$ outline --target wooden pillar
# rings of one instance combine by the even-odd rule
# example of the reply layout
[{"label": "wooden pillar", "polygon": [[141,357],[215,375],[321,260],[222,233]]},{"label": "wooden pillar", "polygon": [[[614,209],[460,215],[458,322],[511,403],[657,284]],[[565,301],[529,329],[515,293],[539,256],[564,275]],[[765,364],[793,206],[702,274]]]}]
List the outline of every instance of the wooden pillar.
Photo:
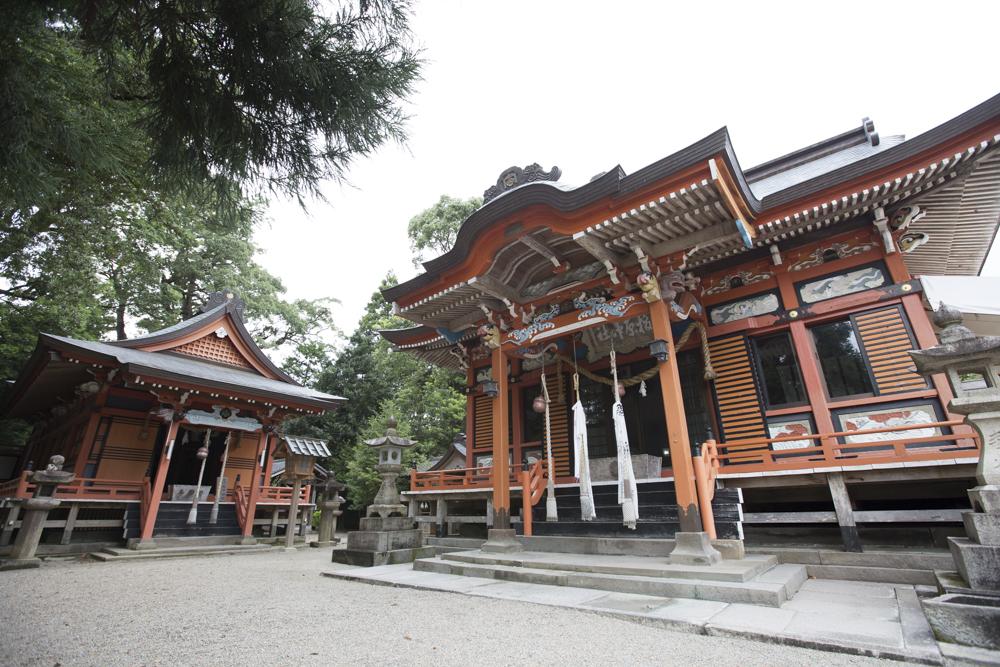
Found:
[{"label": "wooden pillar", "polygon": [[277,528],[279,523],[280,509],[280,505],[274,505],[272,511],[270,526],[269,537],[274,538],[277,536]]},{"label": "wooden pillar", "polygon": [[658,300],[650,304],[649,313],[654,337],[665,341],[669,352],[667,360],[659,364],[658,370],[668,435],[668,443],[679,514],[680,532],[699,532],[703,530],[699,511],[690,444],[687,428],[674,342],[667,303]]},{"label": "wooden pillar", "polygon": [[80,504],[76,502],[69,505],[68,514],[60,541],[60,545],[68,545],[71,541],[72,534],[74,530],[80,508]]},{"label": "wooden pillar", "polygon": [[790,326],[790,334],[797,359],[818,433],[828,433],[835,432],[826,396],[825,384],[822,377],[822,373],[807,329],[804,322],[793,322]]},{"label": "wooden pillar", "polygon": [[[916,294],[910,294],[902,297],[902,303],[919,349],[924,349],[936,346],[939,342],[930,320],[924,308],[921,297]],[[947,410],[947,406],[954,396],[950,385],[945,374],[937,373],[931,376],[932,384],[937,391],[943,407]],[[949,415],[950,418],[962,418],[958,415]]]},{"label": "wooden pillar", "polygon": [[501,347],[492,351],[492,374],[498,390],[498,394],[493,403],[492,417],[493,439],[493,495],[494,515],[493,528],[503,530],[510,529],[510,502],[508,448],[508,388],[507,359]]},{"label": "wooden pillar", "polygon": [[855,520],[853,510],[842,472],[831,472],[826,475],[843,541],[845,551],[854,552],[859,552],[863,551]]},{"label": "wooden pillar", "polygon": [[105,405],[110,386],[104,385],[95,397],[94,403],[91,407],[92,411],[81,439],[79,449],[76,454],[73,471],[77,479],[82,478],[86,465],[91,453],[100,423],[102,415],[102,410]]},{"label": "wooden pillar", "polygon": [[467,371],[466,415],[466,462],[465,467],[470,468],[474,467],[474,458],[473,449],[478,443],[475,442],[475,408],[474,404],[475,398],[474,392],[475,384],[475,371],[470,362],[470,366]]},{"label": "wooden pillar", "polygon": [[[291,501],[288,512],[288,523],[286,527],[286,549],[290,549],[294,548],[294,542],[297,526],[299,519],[299,497],[301,493],[301,481],[297,476],[293,481]],[[290,472],[287,468],[285,472]],[[252,525],[252,522],[247,522]]]},{"label": "wooden pillar", "polygon": [[146,515],[143,519],[140,535],[140,543],[152,539],[156,519],[164,488],[171,457],[180,423],[181,415],[175,411],[171,418],[160,459],[153,482]]},{"label": "wooden pillar", "polygon": [[[522,421],[524,394],[523,386],[519,381],[510,387],[510,401],[512,409],[508,412],[511,416],[511,438],[512,464],[515,471],[520,471],[522,458],[522,449],[523,427]],[[518,378],[521,373],[521,361],[517,359],[511,359],[511,374]]]},{"label": "wooden pillar", "polygon": [[[251,478],[251,483],[245,518],[245,524],[243,527],[242,534],[244,538],[249,538],[252,534],[257,502],[262,484],[261,483],[261,462],[262,454],[268,450],[268,441],[269,433],[264,429],[262,429],[259,436],[258,445],[254,460],[254,469]],[[293,530],[294,520],[290,515],[289,520],[290,527],[286,530]],[[298,487],[295,488],[297,494]]]}]

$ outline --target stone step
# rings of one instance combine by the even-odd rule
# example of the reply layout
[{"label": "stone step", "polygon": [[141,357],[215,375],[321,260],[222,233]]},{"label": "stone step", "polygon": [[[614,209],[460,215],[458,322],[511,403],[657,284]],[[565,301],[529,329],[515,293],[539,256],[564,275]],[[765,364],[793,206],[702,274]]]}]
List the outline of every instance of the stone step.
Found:
[{"label": "stone step", "polygon": [[[652,520],[640,518],[635,529],[625,528],[620,519],[612,520],[601,517],[589,522],[576,519],[568,519],[555,522],[533,521],[533,535],[611,537],[636,537],[670,539],[681,529],[678,522]],[[717,536],[724,539],[742,539],[741,523],[716,521]]]},{"label": "stone step", "polygon": [[[530,551],[581,554],[644,556],[665,558],[675,547],[674,539],[621,537],[559,536],[534,535],[529,537],[518,536],[518,540]],[[727,559],[740,559],[744,557],[743,542],[736,540],[721,539],[713,541],[713,546]],[[475,540],[476,544],[470,548],[479,548],[483,540]]]},{"label": "stone step", "polygon": [[746,582],[777,566],[777,559],[772,556],[762,556],[748,557],[740,561],[725,561],[715,566],[695,566],[671,564],[665,558],[607,555],[524,552],[509,554],[485,553],[480,551],[447,553],[440,559],[457,562],[573,572],[581,572],[684,579],[699,579],[715,581]]},{"label": "stone step", "polygon": [[430,537],[425,539],[426,544],[431,546],[450,547],[472,549],[477,549],[482,545],[485,540],[478,538],[444,537]]},{"label": "stone step", "polygon": [[817,578],[914,585],[936,585],[935,570],[955,569],[954,562],[949,552],[899,551],[868,551],[859,553],[825,549],[786,548],[778,547],[773,548],[752,546],[747,552],[777,556],[782,563],[806,565],[809,576]]},{"label": "stone step", "polygon": [[254,553],[269,552],[274,549],[271,545],[216,545],[160,548],[145,550],[133,550],[125,548],[110,547],[91,554],[92,559],[104,562],[113,562],[129,560],[141,560],[163,558],[173,558],[199,556],[232,555],[247,553]]},{"label": "stone step", "polygon": [[774,567],[772,577],[761,577],[747,582],[734,582],[703,579],[687,579],[530,568],[493,564],[480,564],[433,558],[415,560],[413,570],[519,582],[594,589],[623,593],[741,603],[778,608],[791,597],[805,579],[804,567],[779,569]]}]

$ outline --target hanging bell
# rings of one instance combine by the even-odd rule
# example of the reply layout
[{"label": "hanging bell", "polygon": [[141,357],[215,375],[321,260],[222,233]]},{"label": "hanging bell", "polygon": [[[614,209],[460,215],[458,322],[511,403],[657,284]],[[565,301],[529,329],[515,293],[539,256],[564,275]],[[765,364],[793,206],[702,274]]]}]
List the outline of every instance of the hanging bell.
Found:
[{"label": "hanging bell", "polygon": [[200,460],[206,459],[209,453],[209,447],[203,446],[198,449],[196,453],[196,457]]},{"label": "hanging bell", "polygon": [[535,413],[544,413],[546,408],[546,403],[545,399],[543,395],[539,395],[534,398],[532,406]]},{"label": "hanging bell", "polygon": [[626,390],[625,385],[621,382],[619,382],[617,388],[618,393],[619,397],[624,397],[626,392]]}]

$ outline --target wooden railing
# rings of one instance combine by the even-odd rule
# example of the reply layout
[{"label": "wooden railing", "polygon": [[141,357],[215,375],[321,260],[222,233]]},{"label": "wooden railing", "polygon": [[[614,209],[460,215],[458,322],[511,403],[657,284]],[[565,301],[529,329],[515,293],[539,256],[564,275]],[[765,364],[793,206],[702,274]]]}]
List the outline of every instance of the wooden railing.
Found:
[{"label": "wooden railing", "polygon": [[[747,439],[718,443],[719,473],[771,472],[811,468],[943,460],[959,457],[970,458],[978,456],[979,446],[977,437],[970,432],[956,433],[952,429],[964,425],[961,420],[937,422],[818,434],[794,435],[772,438]],[[791,449],[782,449],[774,444],[808,442],[808,445]],[[847,437],[854,440],[868,436],[883,436],[891,434],[887,439],[870,439],[860,442],[846,442]],[[928,429],[942,430],[940,434],[927,436],[910,434]]]},{"label": "wooden railing", "polygon": [[537,461],[526,470],[520,471],[522,491],[522,512],[523,532],[524,536],[532,536],[532,509],[539,501],[545,491],[547,475],[541,461]]},{"label": "wooden railing", "polygon": [[[257,502],[258,505],[263,504],[273,505],[278,504],[290,504],[292,498],[293,488],[281,486],[264,486],[260,488]],[[311,491],[311,486],[307,485],[301,488],[300,492],[299,503],[308,503]]]},{"label": "wooden railing", "polygon": [[700,449],[692,456],[696,488],[703,529],[708,535],[710,539],[717,539],[712,502],[715,490],[715,483],[720,467],[717,444],[714,440],[708,440],[701,444]]},{"label": "wooden railing", "polygon": [[[838,468],[845,466],[896,463],[945,461],[950,459],[978,457],[980,446],[977,436],[966,428],[960,419],[862,430],[735,440],[726,442],[709,441],[702,446],[700,466],[704,468],[699,488],[699,506],[703,516],[709,511],[716,478],[719,474],[752,473],[760,472],[764,474],[806,469]],[[421,472],[411,471],[410,491],[485,489],[492,486],[492,467],[469,468]],[[510,486],[522,485],[521,470],[511,470]],[[887,439],[846,442],[886,434],[891,434]],[[779,445],[790,442],[804,445],[790,449],[782,449]],[[940,430],[940,435],[919,435],[925,429]]]},{"label": "wooden railing", "polygon": [[249,489],[244,490],[237,481],[232,491],[235,507],[236,518],[241,531],[245,528],[247,517],[249,501]]},{"label": "wooden railing", "polygon": [[[59,486],[56,491],[55,497],[65,499],[94,500],[141,500],[143,485],[143,481],[120,480],[93,478],[79,478],[68,484]],[[0,485],[0,497],[21,498],[29,498],[34,494],[35,485],[30,482],[31,471],[25,471],[20,477]]]},{"label": "wooden railing", "polygon": [[[478,467],[474,468],[453,469],[419,472],[411,469],[410,482],[410,491],[449,489],[447,490],[487,488],[492,486],[493,467]],[[521,483],[520,475],[521,471],[511,466],[509,472],[509,478],[511,485],[517,485]]]},{"label": "wooden railing", "polygon": [[0,498],[26,498],[31,496],[27,491],[31,474],[31,471],[23,471],[20,476],[0,484]]}]

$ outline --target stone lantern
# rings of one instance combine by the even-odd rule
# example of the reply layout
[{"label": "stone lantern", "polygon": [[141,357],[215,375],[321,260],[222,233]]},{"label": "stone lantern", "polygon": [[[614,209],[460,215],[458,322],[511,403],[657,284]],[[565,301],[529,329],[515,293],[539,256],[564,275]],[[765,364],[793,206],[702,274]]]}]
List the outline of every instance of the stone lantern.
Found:
[{"label": "stone lantern", "polygon": [[949,546],[960,575],[939,574],[939,587],[946,595],[923,602],[928,618],[940,639],[1000,650],[1000,337],[975,335],[962,324],[962,313],[941,303],[933,318],[940,330],[939,337],[941,344],[932,348],[910,352],[921,375],[945,372],[956,397],[947,405],[950,412],[965,415],[965,421],[978,432],[982,448],[976,471],[977,486],[968,492],[973,511],[964,513],[963,518],[967,538],[949,538]]},{"label": "stone lantern", "polygon": [[318,487],[320,495],[318,502],[321,511],[318,540],[310,543],[311,547],[322,547],[335,545],[339,540],[335,537],[336,532],[337,518],[344,513],[340,508],[345,499],[338,493],[346,486],[342,483],[338,482],[331,471],[329,476],[323,484]]},{"label": "stone lantern", "polygon": [[397,478],[402,469],[402,451],[414,445],[416,441],[401,437],[396,430],[397,423],[395,419],[389,418],[384,436],[366,441],[367,445],[376,449],[378,459],[376,470],[383,479],[373,504],[368,507],[365,518],[360,519],[360,530],[348,532],[346,549],[333,549],[332,561],[351,565],[370,566],[409,562],[419,558],[434,556],[434,547],[423,547],[423,532],[417,528],[414,519],[406,516],[406,508],[402,505],[396,485]]},{"label": "stone lantern", "polygon": [[414,445],[416,441],[399,436],[396,429],[397,423],[395,419],[391,417],[387,420],[387,429],[385,435],[371,440],[365,440],[366,444],[376,450],[378,458],[376,470],[383,480],[375,498],[375,502],[368,508],[366,516],[378,515],[383,518],[406,515],[406,508],[402,505],[396,483],[397,478],[402,469],[402,456],[403,450]]},{"label": "stone lantern", "polygon": [[38,567],[41,562],[35,555],[49,512],[60,505],[60,501],[55,498],[57,487],[74,481],[75,477],[72,472],[63,471],[64,457],[57,455],[52,457],[46,469],[37,471],[32,474],[31,483],[35,485],[34,495],[23,503],[24,513],[21,525],[8,559],[0,562],[0,570],[19,569]]},{"label": "stone lantern", "polygon": [[[295,529],[298,522],[298,504],[303,480],[312,478],[315,464],[317,457],[329,457],[331,454],[324,441],[303,437],[284,435],[273,453],[276,458],[283,457],[285,461],[284,477],[293,481],[293,487],[288,516],[288,525],[286,529],[286,549],[294,548]],[[247,518],[252,521],[252,516]]]}]

